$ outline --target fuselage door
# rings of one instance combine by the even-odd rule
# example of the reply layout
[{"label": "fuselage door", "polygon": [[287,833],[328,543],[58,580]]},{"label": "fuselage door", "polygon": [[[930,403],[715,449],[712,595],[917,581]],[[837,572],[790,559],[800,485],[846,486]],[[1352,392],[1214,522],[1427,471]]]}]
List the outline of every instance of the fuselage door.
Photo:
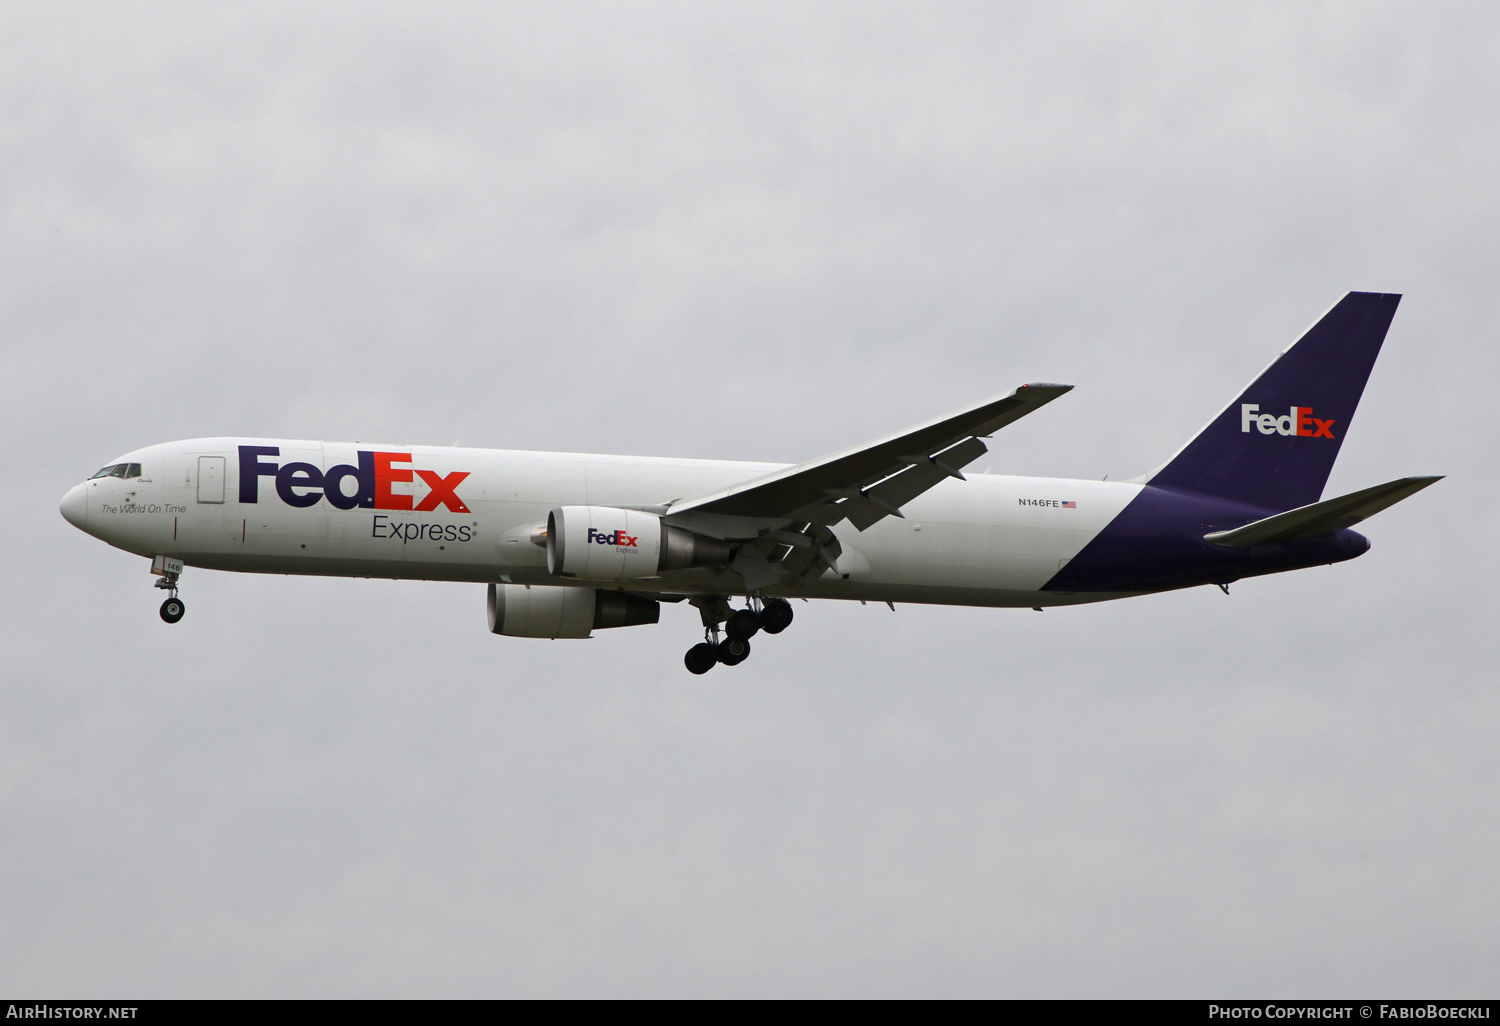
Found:
[{"label": "fuselage door", "polygon": [[223,503],[225,499],[225,474],[226,458],[222,456],[199,456],[198,461],[198,479],[197,502],[202,503]]}]

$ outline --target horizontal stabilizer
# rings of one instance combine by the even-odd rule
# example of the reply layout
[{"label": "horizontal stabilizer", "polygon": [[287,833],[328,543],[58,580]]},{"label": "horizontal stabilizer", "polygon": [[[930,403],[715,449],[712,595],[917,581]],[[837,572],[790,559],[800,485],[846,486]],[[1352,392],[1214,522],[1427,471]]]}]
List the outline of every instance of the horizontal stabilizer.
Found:
[{"label": "horizontal stabilizer", "polygon": [[1440,480],[1441,476],[1404,478],[1298,508],[1263,519],[1235,529],[1210,533],[1204,536],[1206,540],[1222,546],[1238,547],[1285,542],[1346,529]]}]

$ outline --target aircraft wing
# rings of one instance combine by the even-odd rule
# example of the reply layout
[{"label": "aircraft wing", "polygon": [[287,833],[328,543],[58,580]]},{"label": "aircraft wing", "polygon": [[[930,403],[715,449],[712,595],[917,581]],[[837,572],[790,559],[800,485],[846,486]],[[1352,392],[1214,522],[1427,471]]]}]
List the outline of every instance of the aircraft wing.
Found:
[{"label": "aircraft wing", "polygon": [[903,516],[900,508],[948,477],[964,480],[960,470],[988,450],[982,439],[1071,390],[1071,385],[1034,383],[1021,386],[1007,396],[995,397],[878,440],[702,496],[679,500],[670,505],[668,515],[695,512],[762,518],[784,518],[815,525],[831,526],[846,518],[861,532],[887,515]]},{"label": "aircraft wing", "polygon": [[1404,478],[1288,511],[1230,530],[1213,532],[1204,536],[1206,540],[1219,545],[1238,547],[1289,541],[1345,529],[1441,480],[1441,476]]}]

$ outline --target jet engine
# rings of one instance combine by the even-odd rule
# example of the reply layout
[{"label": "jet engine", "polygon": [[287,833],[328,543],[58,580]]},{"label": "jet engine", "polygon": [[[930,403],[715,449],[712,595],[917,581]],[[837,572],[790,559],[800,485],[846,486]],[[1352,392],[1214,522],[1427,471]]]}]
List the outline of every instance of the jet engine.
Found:
[{"label": "jet engine", "polygon": [[641,596],[595,589],[537,585],[489,584],[486,609],[491,633],[517,637],[552,638],[589,638],[592,630],[658,623],[661,603]]},{"label": "jet engine", "polygon": [[596,580],[625,580],[658,577],[661,572],[729,563],[731,556],[728,542],[665,524],[659,516],[647,512],[611,507],[585,506],[562,506],[549,512],[546,540],[548,570],[555,575]]}]

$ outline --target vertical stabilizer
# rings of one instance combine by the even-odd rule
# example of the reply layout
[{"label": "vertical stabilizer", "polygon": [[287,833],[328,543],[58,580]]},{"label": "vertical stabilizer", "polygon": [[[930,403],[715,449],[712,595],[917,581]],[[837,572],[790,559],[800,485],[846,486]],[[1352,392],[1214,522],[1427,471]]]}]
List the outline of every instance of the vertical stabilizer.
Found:
[{"label": "vertical stabilizer", "polygon": [[1149,484],[1227,498],[1283,511],[1318,502],[1401,297],[1395,294],[1350,292],[1332,308],[1193,439],[1150,478]]}]

